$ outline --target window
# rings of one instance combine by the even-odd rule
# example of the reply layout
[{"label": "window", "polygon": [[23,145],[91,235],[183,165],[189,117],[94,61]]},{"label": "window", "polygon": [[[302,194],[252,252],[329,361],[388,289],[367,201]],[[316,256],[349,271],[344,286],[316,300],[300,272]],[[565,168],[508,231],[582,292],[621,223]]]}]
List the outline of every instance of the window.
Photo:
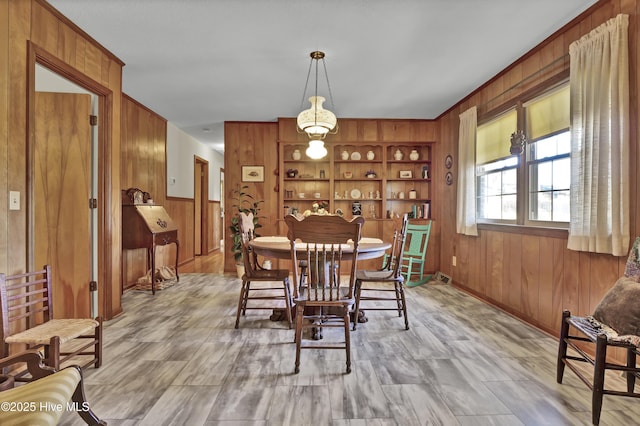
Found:
[{"label": "window", "polygon": [[[564,84],[491,119],[478,126],[476,141],[476,173],[477,215],[479,222],[502,223],[550,227],[567,227],[569,220],[570,174],[569,91],[568,84]],[[523,155],[511,155],[509,151],[511,134],[520,128],[517,123],[523,123],[527,141]]]}]

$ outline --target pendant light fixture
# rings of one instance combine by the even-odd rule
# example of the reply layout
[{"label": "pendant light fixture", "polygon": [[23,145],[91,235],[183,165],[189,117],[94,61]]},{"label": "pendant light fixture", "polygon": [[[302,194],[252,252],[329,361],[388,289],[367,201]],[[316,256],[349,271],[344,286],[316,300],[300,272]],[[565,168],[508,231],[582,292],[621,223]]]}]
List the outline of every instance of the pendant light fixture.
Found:
[{"label": "pendant light fixture", "polygon": [[297,118],[297,127],[299,132],[305,132],[310,139],[309,146],[306,151],[307,156],[313,159],[320,159],[327,155],[323,140],[328,133],[337,134],[337,120],[335,114],[328,110],[323,108],[323,104],[326,99],[318,94],[319,63],[322,59],[322,63],[331,105],[333,109],[333,100],[324,58],[325,56],[324,52],[318,51],[314,51],[310,53],[311,59],[308,72],[301,104],[301,109],[306,97],[310,76],[315,60],[315,78],[314,95],[307,100],[311,103],[311,108],[301,111]]}]

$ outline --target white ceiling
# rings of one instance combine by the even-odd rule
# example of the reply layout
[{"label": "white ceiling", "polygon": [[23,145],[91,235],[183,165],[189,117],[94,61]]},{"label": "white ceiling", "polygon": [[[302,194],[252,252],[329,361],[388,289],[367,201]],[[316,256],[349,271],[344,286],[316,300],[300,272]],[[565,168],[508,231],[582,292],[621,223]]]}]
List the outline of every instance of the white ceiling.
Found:
[{"label": "white ceiling", "polygon": [[300,109],[311,51],[323,50],[334,102],[333,110],[339,118],[435,118],[597,1],[594,0],[48,0],[51,4],[124,62],[123,91],[197,139],[223,152],[223,121],[274,121],[279,117],[295,117]]}]

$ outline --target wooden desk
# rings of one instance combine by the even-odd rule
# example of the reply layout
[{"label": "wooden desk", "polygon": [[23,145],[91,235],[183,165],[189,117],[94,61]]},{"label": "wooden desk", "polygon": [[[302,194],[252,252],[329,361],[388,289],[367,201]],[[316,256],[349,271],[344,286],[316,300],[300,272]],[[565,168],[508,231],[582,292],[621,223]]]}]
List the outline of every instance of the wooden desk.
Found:
[{"label": "wooden desk", "polygon": [[166,211],[162,206],[154,205],[143,204],[139,205],[122,205],[122,248],[127,249],[146,248],[148,253],[147,266],[151,270],[152,288],[152,294],[155,294],[155,258],[156,246],[160,245],[175,244],[176,246],[175,268],[176,272],[176,280],[179,281],[178,268],[178,254],[179,250],[178,229]]}]

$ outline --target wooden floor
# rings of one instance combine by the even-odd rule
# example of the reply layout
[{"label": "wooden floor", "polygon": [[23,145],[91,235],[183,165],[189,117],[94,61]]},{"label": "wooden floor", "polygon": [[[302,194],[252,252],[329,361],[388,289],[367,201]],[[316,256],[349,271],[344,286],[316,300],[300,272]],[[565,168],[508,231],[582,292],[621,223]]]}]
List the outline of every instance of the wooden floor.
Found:
[{"label": "wooden floor", "polygon": [[[96,413],[111,425],[435,425],[591,425],[590,391],[568,370],[563,385],[555,383],[557,341],[528,325],[446,284],[431,284],[407,289],[410,330],[404,330],[404,321],[391,312],[368,311],[369,320],[352,333],[352,374],[345,374],[344,351],[302,351],[301,373],[293,375],[295,350],[292,333],[283,322],[269,321],[270,311],[251,311],[241,320],[240,329],[233,329],[240,279],[211,272],[220,260],[201,258],[200,263],[208,272],[181,270],[180,282],[152,296],[149,292],[128,291],[123,298],[124,314],[104,325],[104,366],[85,371],[87,397]],[[601,425],[639,424],[640,404],[635,400],[605,396]],[[64,413],[64,424],[82,424],[75,413]],[[326,341],[339,330],[324,330]]]}]

